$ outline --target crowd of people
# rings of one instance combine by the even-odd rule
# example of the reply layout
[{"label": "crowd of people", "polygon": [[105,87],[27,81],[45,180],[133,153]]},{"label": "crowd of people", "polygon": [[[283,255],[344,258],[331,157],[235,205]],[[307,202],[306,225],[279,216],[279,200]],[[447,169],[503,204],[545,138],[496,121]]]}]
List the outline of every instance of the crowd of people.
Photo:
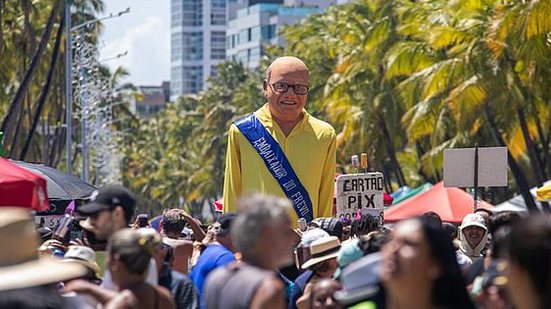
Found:
[{"label": "crowd of people", "polygon": [[83,238],[63,239],[36,226],[29,211],[21,208],[0,208],[0,238],[5,249],[0,251],[0,308],[223,308],[531,308],[551,308],[551,220],[543,215],[522,217],[514,212],[493,213],[485,208],[467,215],[459,226],[443,222],[434,211],[393,225],[381,225],[377,219],[366,213],[351,222],[333,217],[317,218],[301,228],[294,228],[289,213],[292,209],[291,202],[284,198],[262,195],[247,196],[238,202],[238,212],[223,213],[212,224],[206,224],[179,209],[165,209],[159,228],[154,228],[147,222],[143,228],[134,217],[135,201],[132,193],[120,186],[107,186],[101,189],[91,202],[78,208],[75,215],[84,231]]},{"label": "crowd of people", "polygon": [[136,202],[133,194],[124,187],[112,185],[103,187],[92,195],[86,204],[78,206],[73,216],[65,217],[54,230],[34,225],[30,210],[20,208],[0,208],[0,308],[236,308],[361,308],[418,309],[433,308],[540,309],[551,308],[551,220],[543,215],[522,217],[512,212],[493,213],[482,208],[466,216],[459,227],[443,221],[434,211],[391,225],[381,224],[378,218],[359,212],[354,220],[333,218],[336,135],[331,126],[307,113],[304,108],[309,90],[309,70],[299,58],[281,57],[272,62],[262,86],[268,103],[254,113],[236,121],[229,129],[224,188],[224,211],[213,223],[202,222],[178,208],[164,210],[159,227],[153,227],[147,216],[135,214]]}]

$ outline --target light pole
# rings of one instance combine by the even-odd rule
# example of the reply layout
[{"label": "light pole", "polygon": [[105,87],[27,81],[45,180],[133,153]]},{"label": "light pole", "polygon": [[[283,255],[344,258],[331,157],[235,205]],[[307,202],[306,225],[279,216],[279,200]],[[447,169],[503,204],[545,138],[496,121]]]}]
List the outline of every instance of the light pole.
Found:
[{"label": "light pole", "polygon": [[71,74],[72,66],[72,53],[71,30],[71,13],[70,11],[72,0],[67,0],[65,6],[65,23],[66,27],[65,32],[66,37],[65,52],[65,78],[66,104],[66,150],[67,172],[68,174],[72,174],[72,160],[71,156],[72,136],[72,78]]},{"label": "light pole", "polygon": [[[65,79],[66,85],[65,89],[66,93],[66,149],[67,173],[72,174],[72,165],[71,161],[72,145],[72,105],[73,101],[72,94],[72,47],[71,32],[75,31],[92,24],[108,19],[115,18],[130,12],[130,6],[125,10],[115,14],[112,13],[105,17],[88,21],[85,22],[74,27],[71,27],[71,6],[74,0],[66,0],[65,10],[66,34],[65,69],[66,77]],[[83,158],[82,177],[86,182],[88,179],[88,170],[86,136],[86,116],[89,111],[86,102],[88,94],[86,92],[83,97],[83,115],[81,124],[82,134],[81,152]],[[81,78],[86,78],[86,71],[85,73],[83,67]]]}]

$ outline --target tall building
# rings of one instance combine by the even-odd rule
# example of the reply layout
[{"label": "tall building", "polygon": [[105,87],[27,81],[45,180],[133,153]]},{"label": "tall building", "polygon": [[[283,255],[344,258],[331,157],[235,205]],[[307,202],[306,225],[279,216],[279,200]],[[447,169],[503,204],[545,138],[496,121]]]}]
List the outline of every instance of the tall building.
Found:
[{"label": "tall building", "polygon": [[179,96],[185,94],[196,93],[202,90],[208,77],[212,74],[217,64],[225,60],[225,33],[228,10],[236,4],[239,0],[171,0],[171,100],[175,100]]},{"label": "tall building", "polygon": [[337,0],[285,0],[278,3],[268,3],[262,2],[247,6],[238,10],[235,17],[228,22],[226,48],[227,58],[230,59],[234,58],[249,67],[253,68],[258,66],[263,52],[264,45],[275,45],[284,46],[285,42],[278,34],[283,26],[293,24],[299,21],[310,14],[323,12],[330,5],[337,4]]},{"label": "tall building", "polygon": [[136,99],[133,105],[135,106],[135,112],[138,116],[143,117],[149,117],[153,115],[165,107],[169,99],[170,88],[170,83],[164,80],[160,86],[138,86],[140,97]]},{"label": "tall building", "polygon": [[263,44],[284,44],[283,40],[276,35],[283,25],[294,23],[312,13],[320,12],[328,6],[343,0],[171,0],[171,65],[170,100],[174,102],[180,95],[197,93],[205,88],[209,77],[216,74],[216,66],[222,61],[235,57],[244,63],[252,67],[258,65]]}]

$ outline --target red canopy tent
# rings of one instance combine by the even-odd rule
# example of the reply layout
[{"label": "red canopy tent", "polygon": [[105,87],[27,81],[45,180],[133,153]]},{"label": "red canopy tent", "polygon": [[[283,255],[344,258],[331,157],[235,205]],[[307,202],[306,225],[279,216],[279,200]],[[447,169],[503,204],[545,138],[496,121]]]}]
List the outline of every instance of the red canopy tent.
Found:
[{"label": "red canopy tent", "polygon": [[[460,224],[465,215],[473,212],[473,197],[463,190],[456,188],[444,188],[443,182],[439,182],[426,192],[416,195],[384,211],[384,216],[385,222],[391,223],[417,216],[429,211],[434,211],[441,217],[442,221],[451,223]],[[484,201],[480,201],[479,207],[489,209],[493,208],[494,206]]]},{"label": "red canopy tent", "polygon": [[0,157],[0,207],[21,207],[34,209],[39,212],[48,210],[50,206],[47,195],[46,184],[46,180],[42,177],[16,165],[3,158]]}]

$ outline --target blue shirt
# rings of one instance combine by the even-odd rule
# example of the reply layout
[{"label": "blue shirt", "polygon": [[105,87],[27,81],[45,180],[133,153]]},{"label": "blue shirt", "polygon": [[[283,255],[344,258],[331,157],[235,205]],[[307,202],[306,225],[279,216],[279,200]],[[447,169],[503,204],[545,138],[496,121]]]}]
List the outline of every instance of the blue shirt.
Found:
[{"label": "blue shirt", "polygon": [[232,252],[220,244],[209,244],[200,255],[196,264],[193,268],[190,277],[196,288],[199,296],[200,307],[204,309],[204,302],[203,298],[204,284],[209,273],[215,269],[235,261],[236,260]]}]

